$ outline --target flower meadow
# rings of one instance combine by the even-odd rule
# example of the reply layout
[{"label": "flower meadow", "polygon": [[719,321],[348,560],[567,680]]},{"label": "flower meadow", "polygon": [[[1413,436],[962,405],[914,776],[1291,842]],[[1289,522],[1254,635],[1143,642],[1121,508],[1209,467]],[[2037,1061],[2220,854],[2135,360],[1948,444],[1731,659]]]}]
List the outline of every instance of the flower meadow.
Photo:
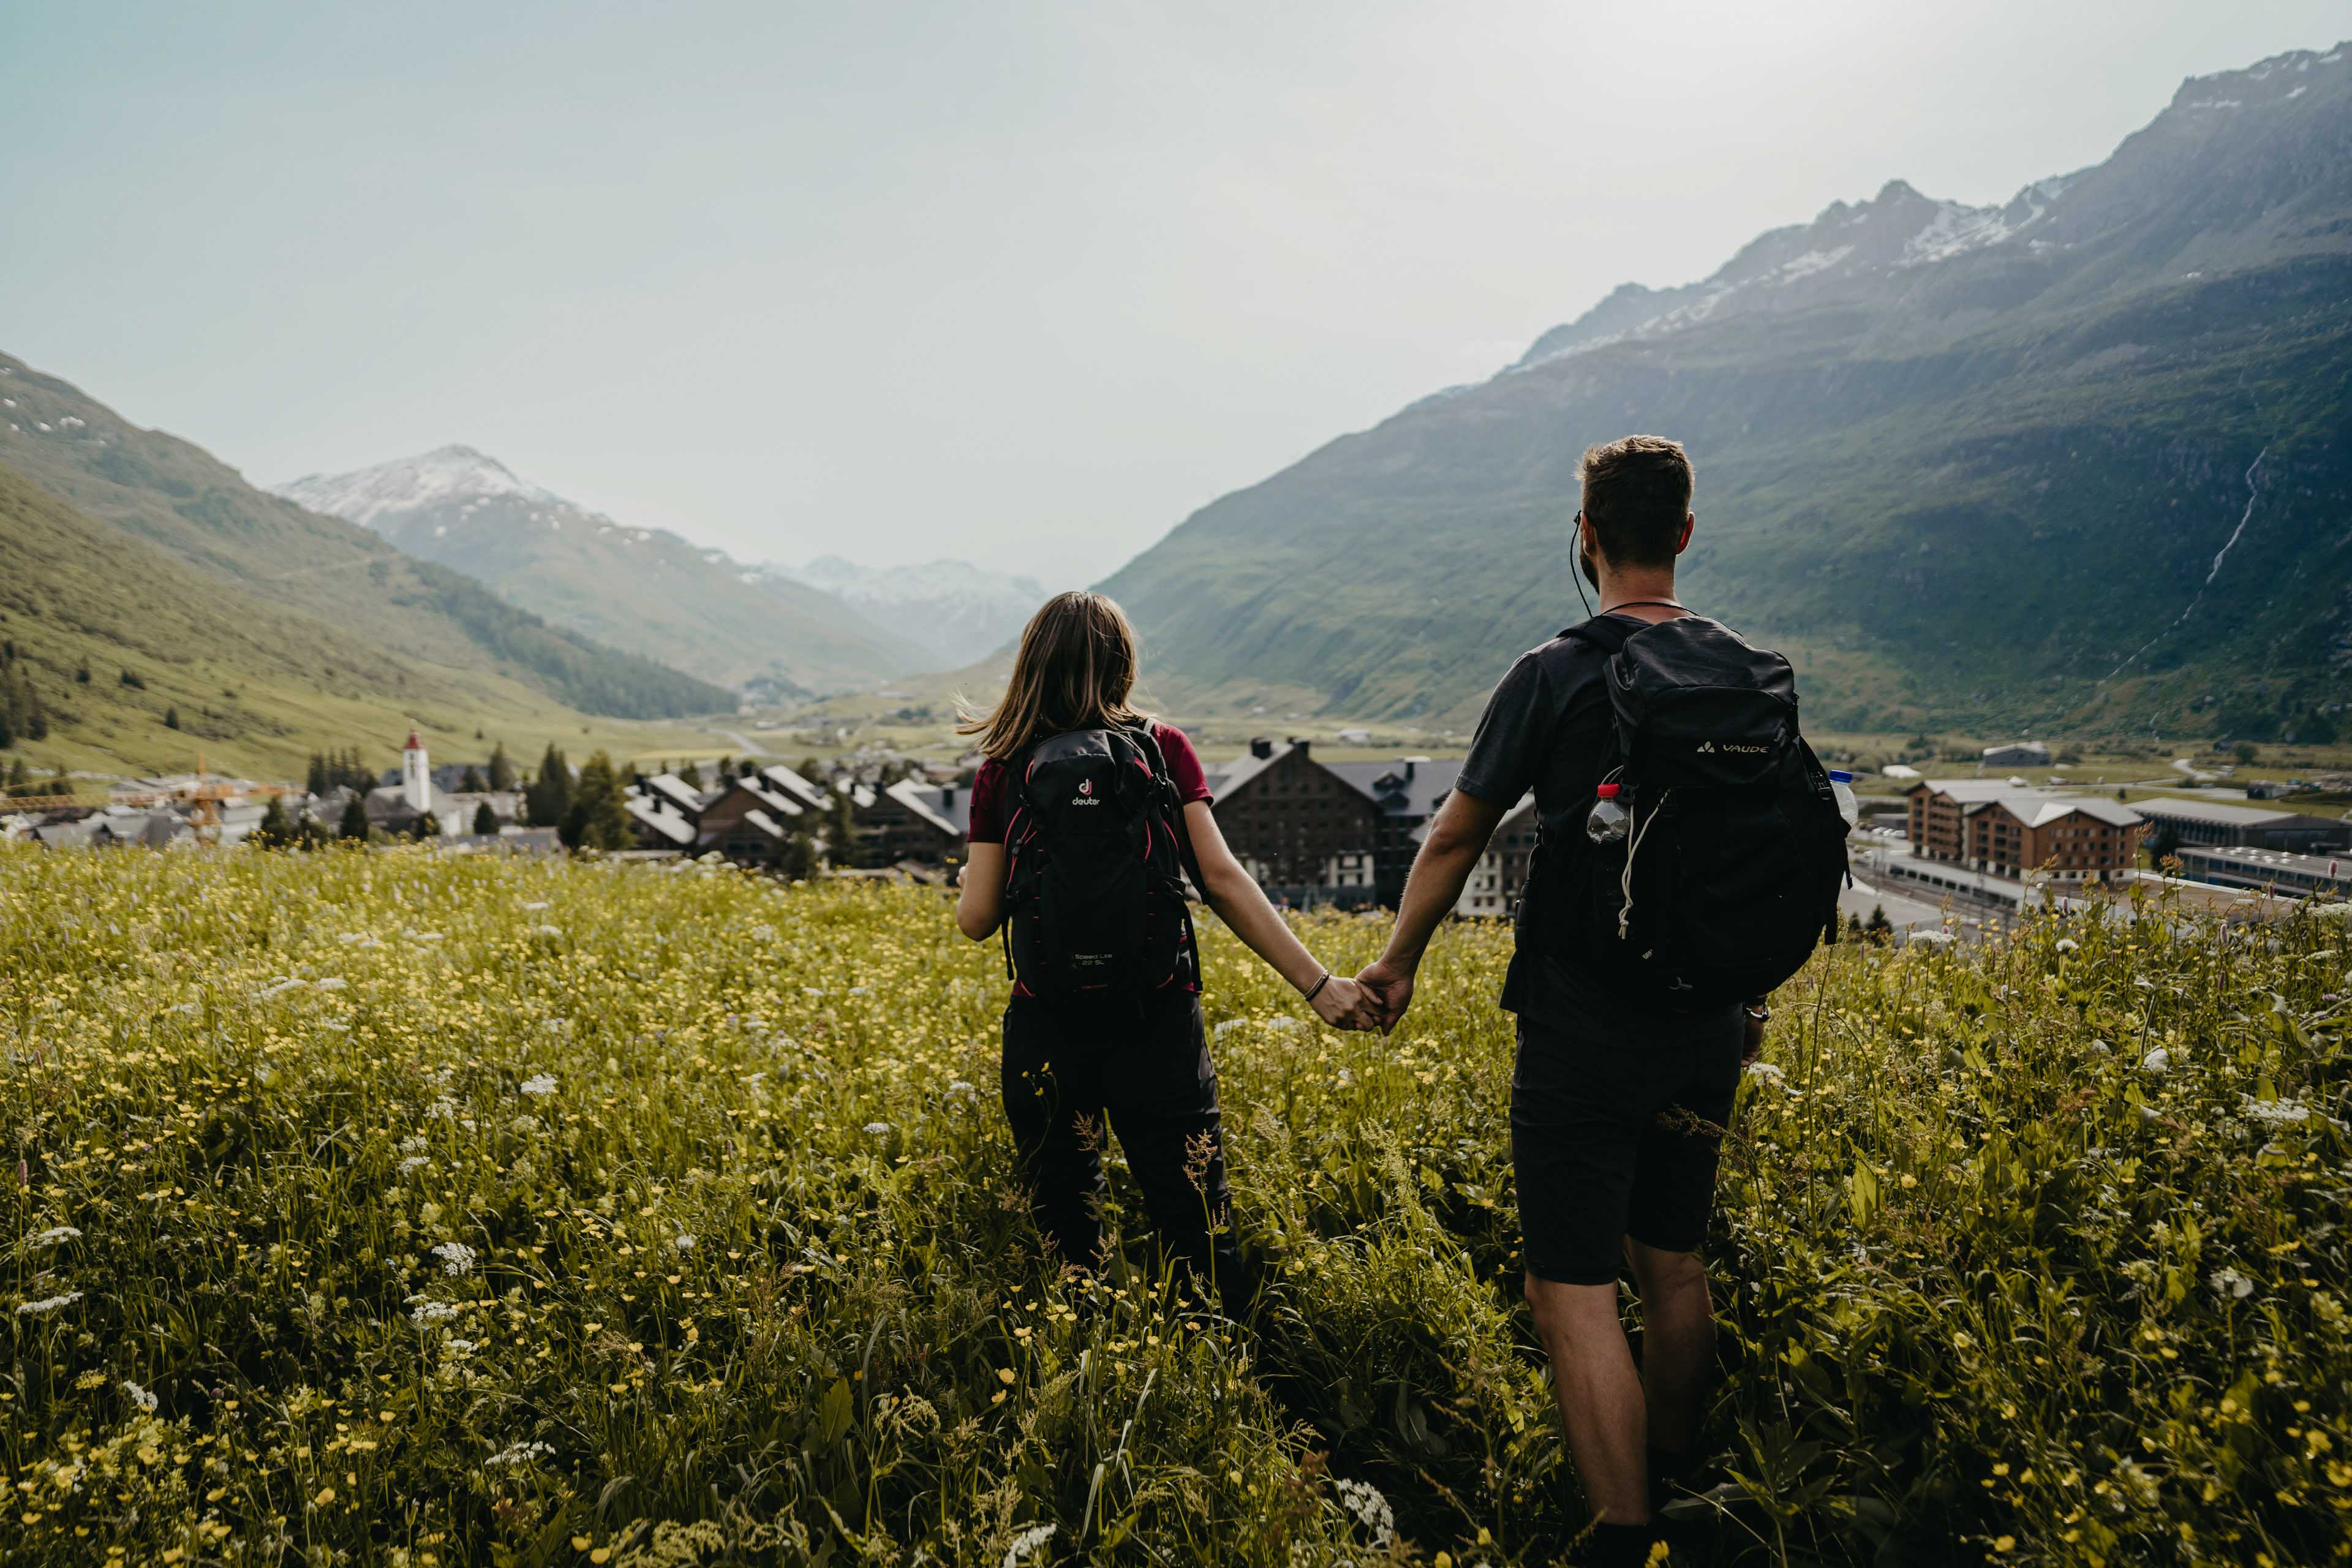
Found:
[{"label": "flower meadow", "polygon": [[[1584,1519],[1519,1295],[1507,1138],[1510,1028],[1493,1006],[1510,935],[1465,924],[1440,936],[1407,1024],[1391,1038],[1331,1032],[1211,922],[1207,990],[1241,1228],[1271,1283],[1238,1322],[1172,1291],[1133,1222],[1100,1278],[1061,1277],[1045,1262],[1014,1179],[994,1080],[1002,958],[955,936],[939,891],[846,883],[786,887],[715,866],[485,858],[400,850],[0,856],[0,1121],[9,1138],[0,1185],[0,1563],[1552,1563]],[[1979,947],[1830,948],[1788,987],[1728,1137],[1711,1258],[1723,1335],[1702,1489],[1675,1510],[1717,1559],[1763,1563],[2315,1563],[2352,1557],[2352,1340],[2345,1235],[2352,931],[2308,911],[2233,931],[2150,904],[2135,918],[2049,918]],[[1373,954],[1379,923],[1324,916],[1303,933],[1335,968]],[[1112,1224],[1137,1205],[1115,1166]]]}]

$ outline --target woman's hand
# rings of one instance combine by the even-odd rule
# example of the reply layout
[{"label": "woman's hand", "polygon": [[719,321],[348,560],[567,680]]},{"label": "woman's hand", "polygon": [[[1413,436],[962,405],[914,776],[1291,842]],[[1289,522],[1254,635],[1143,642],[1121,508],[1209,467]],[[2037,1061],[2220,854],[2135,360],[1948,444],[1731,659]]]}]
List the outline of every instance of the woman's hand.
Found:
[{"label": "woman's hand", "polygon": [[1371,999],[1355,981],[1334,974],[1330,976],[1310,1000],[1310,1005],[1326,1023],[1343,1029],[1368,1030],[1380,1026],[1380,1013]]}]

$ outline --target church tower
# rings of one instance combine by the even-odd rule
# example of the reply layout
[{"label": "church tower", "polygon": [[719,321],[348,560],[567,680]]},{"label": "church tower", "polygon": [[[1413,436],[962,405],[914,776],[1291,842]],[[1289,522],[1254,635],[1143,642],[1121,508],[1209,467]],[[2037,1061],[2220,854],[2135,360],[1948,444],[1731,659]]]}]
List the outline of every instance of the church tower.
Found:
[{"label": "church tower", "polygon": [[405,805],[413,811],[422,814],[431,809],[431,781],[426,750],[416,732],[411,729],[403,754],[403,797]]}]

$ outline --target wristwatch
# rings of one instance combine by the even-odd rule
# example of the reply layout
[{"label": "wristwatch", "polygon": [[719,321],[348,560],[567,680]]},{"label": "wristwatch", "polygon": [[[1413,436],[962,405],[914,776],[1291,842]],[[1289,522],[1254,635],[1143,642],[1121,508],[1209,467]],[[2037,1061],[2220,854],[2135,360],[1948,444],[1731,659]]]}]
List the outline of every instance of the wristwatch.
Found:
[{"label": "wristwatch", "polygon": [[1758,1024],[1769,1023],[1771,1016],[1771,1011],[1768,1002],[1758,1001],[1743,1005],[1743,1010],[1748,1019]]}]

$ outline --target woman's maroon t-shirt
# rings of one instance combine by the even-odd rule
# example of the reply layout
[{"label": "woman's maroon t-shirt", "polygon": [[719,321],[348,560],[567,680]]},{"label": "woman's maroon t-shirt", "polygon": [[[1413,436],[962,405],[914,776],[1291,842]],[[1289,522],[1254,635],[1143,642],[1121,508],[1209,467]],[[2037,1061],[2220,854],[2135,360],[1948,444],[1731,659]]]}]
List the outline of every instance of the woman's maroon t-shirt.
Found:
[{"label": "woman's maroon t-shirt", "polygon": [[[1000,761],[990,759],[980,766],[971,789],[968,844],[1003,843],[1006,822],[1007,771]],[[1188,738],[1175,726],[1156,722],[1151,726],[1181,801],[1185,804],[1213,799],[1204,771]]]}]

